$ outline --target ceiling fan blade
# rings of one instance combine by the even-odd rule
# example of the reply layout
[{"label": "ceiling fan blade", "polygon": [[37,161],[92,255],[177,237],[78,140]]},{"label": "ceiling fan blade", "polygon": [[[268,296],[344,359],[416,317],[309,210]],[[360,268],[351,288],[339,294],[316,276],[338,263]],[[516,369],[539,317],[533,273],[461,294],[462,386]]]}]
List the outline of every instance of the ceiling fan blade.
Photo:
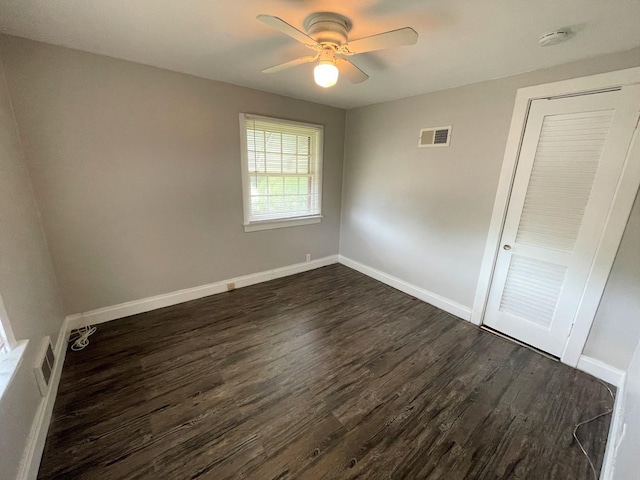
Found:
[{"label": "ceiling fan blade", "polygon": [[369,78],[369,76],[348,60],[343,58],[336,58],[336,66],[338,67],[339,73],[348,79],[352,83],[359,83],[363,82]]},{"label": "ceiling fan blade", "polygon": [[318,44],[315,40],[278,17],[262,14],[255,17],[259,20],[271,27],[285,34],[302,43],[311,47],[314,47]]},{"label": "ceiling fan blade", "polygon": [[406,45],[411,45],[416,43],[418,39],[418,35],[416,31],[409,27],[399,29],[367,37],[350,42],[341,48],[345,54],[357,54]]},{"label": "ceiling fan blade", "polygon": [[262,70],[262,73],[274,73],[290,68],[303,64],[312,62],[316,60],[319,56],[307,56],[294,60],[275,66]]}]

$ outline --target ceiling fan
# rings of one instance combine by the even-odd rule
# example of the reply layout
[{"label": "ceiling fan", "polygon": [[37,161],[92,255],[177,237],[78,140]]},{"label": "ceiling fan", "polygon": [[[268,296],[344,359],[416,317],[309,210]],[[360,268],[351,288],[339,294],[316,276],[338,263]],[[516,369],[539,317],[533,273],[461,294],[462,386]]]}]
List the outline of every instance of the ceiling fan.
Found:
[{"label": "ceiling fan", "polygon": [[314,79],[319,86],[327,88],[336,84],[339,74],[344,75],[351,83],[361,83],[370,77],[343,56],[348,56],[400,46],[416,44],[418,37],[417,32],[411,28],[407,27],[363,38],[349,42],[347,37],[352,25],[349,19],[336,13],[325,12],[311,14],[304,22],[306,33],[302,32],[278,17],[267,15],[258,15],[257,19],[300,42],[309,48],[315,51],[315,55],[307,56],[265,69],[262,73],[273,73],[304,64],[319,61],[314,70]]}]

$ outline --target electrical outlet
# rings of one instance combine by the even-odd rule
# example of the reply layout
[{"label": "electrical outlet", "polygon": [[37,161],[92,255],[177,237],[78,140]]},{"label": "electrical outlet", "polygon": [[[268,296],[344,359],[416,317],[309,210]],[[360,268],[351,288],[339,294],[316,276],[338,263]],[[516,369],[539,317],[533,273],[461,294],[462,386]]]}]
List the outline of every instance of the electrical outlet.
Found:
[{"label": "electrical outlet", "polygon": [[311,260],[311,255],[312,254],[308,253],[306,255],[306,261],[308,264]]},{"label": "electrical outlet", "polygon": [[235,283],[228,283],[227,286],[227,290],[230,291],[235,290],[236,286],[235,288]]}]

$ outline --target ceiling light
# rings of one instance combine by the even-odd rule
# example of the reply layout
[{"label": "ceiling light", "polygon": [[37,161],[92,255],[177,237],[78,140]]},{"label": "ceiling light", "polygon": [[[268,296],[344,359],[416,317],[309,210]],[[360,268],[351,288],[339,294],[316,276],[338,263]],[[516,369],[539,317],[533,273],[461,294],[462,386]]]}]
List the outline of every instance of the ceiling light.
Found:
[{"label": "ceiling light", "polygon": [[333,87],[337,82],[339,73],[337,68],[333,61],[321,61],[314,69],[314,77],[316,84],[324,88]]},{"label": "ceiling light", "polygon": [[349,19],[339,14],[328,12],[319,12],[309,15],[304,23],[305,33],[278,17],[262,14],[257,16],[258,20],[300,42],[315,52],[315,55],[310,55],[267,68],[261,71],[269,74],[310,63],[318,62],[314,75],[316,83],[325,88],[333,86],[337,82],[338,76],[343,77],[351,83],[358,84],[366,80],[370,77],[347,58],[353,55],[381,50],[389,48],[415,44],[418,39],[418,33],[409,26],[351,41],[348,37],[352,24]]}]

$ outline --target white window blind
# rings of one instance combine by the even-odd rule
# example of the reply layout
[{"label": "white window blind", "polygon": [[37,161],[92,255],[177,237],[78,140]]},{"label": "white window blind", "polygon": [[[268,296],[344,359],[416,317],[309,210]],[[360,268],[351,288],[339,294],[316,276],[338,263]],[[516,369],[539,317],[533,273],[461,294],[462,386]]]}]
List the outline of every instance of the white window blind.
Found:
[{"label": "white window blind", "polygon": [[260,222],[273,222],[286,219],[296,219],[321,216],[321,189],[323,126],[308,124],[246,114],[240,114],[243,139],[243,181],[245,225]]}]

